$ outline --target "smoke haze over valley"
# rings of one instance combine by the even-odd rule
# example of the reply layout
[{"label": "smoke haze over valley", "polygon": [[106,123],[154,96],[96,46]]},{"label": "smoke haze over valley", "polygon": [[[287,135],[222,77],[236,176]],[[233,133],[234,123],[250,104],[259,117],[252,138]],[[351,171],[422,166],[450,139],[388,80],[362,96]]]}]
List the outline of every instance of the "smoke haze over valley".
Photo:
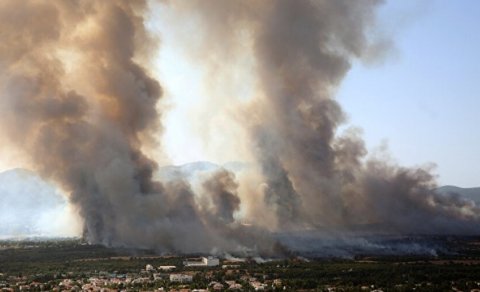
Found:
[{"label": "smoke haze over valley", "polygon": [[[358,127],[345,127],[347,115],[335,96],[354,61],[371,62],[384,58],[395,42],[377,31],[377,13],[383,2],[374,0],[348,1],[231,0],[187,1],[23,1],[5,0],[0,5],[0,128],[4,152],[16,156],[30,171],[14,170],[0,174],[0,235],[81,235],[90,243],[116,247],[151,249],[161,253],[253,253],[279,255],[294,252],[349,256],[351,250],[371,250],[387,254],[419,253],[435,254],[437,247],[422,241],[401,241],[407,236],[434,235],[480,235],[480,207],[477,194],[462,195],[459,190],[440,188],[431,167],[403,167],[380,152],[369,153]],[[203,70],[207,98],[197,98],[194,90],[179,121],[190,126],[196,138],[178,132],[168,119],[173,98],[155,68],[157,51],[162,51],[162,42],[174,39],[190,62]],[[173,167],[168,149],[175,143],[186,145],[194,152],[207,146],[209,155],[230,163],[199,162]],[[185,88],[192,88],[188,78],[177,77]],[[192,142],[199,137],[201,144]]]}]

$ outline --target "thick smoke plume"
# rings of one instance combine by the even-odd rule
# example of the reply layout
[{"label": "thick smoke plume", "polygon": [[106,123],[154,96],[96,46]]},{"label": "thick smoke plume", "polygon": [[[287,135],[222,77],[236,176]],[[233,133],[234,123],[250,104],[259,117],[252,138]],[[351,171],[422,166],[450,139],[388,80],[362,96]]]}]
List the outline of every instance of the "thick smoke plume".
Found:
[{"label": "thick smoke plume", "polygon": [[[439,196],[434,193],[435,183],[429,172],[421,169],[405,169],[374,158],[367,158],[363,143],[354,130],[338,137],[335,130],[345,120],[342,110],[333,97],[335,89],[347,72],[352,58],[370,57],[376,46],[367,34],[374,23],[374,11],[379,1],[285,1],[181,1],[170,4],[173,12],[199,22],[205,34],[203,47],[222,56],[235,57],[241,37],[248,36],[256,65],[257,97],[242,112],[248,112],[244,124],[249,134],[249,143],[262,174],[254,179],[237,179],[234,174],[224,169],[212,174],[197,188],[191,187],[185,178],[162,183],[153,180],[158,164],[147,155],[150,149],[162,146],[153,137],[162,130],[157,103],[162,95],[162,88],[147,69],[157,47],[156,37],[147,33],[145,16],[149,7],[145,1],[25,1],[5,0],[0,3],[0,120],[5,142],[23,150],[35,170],[44,177],[56,182],[69,194],[70,201],[77,206],[84,221],[84,235],[91,243],[184,252],[238,251],[251,250],[273,253],[282,251],[281,238],[268,232],[368,228],[393,233],[469,234],[479,232],[479,209],[474,203],[454,197]],[[259,203],[270,216],[250,218],[247,212]],[[274,218],[274,224],[256,222],[254,218]]]},{"label": "thick smoke plume", "polygon": [[231,51],[215,54],[230,58],[239,53],[233,49],[246,39],[251,43],[256,65],[258,97],[251,103],[246,120],[252,146],[266,184],[262,195],[270,210],[275,212],[278,226],[285,230],[332,228],[374,228],[383,232],[435,234],[442,233],[478,233],[479,209],[474,203],[454,197],[442,197],[434,194],[435,180],[428,170],[403,168],[374,157],[366,157],[367,152],[363,142],[355,130],[350,130],[340,136],[336,135],[338,126],[345,120],[343,111],[333,97],[336,88],[349,69],[352,58],[370,58],[382,44],[370,34],[375,19],[374,10],[381,1],[372,0],[358,1],[280,1],[192,1],[175,5],[175,9],[195,15],[205,31],[207,54],[227,48]]},{"label": "thick smoke plume", "polygon": [[[25,151],[34,167],[41,175],[58,183],[66,191],[84,219],[84,235],[92,243],[186,251],[209,251],[215,246],[226,249],[235,248],[217,233],[223,226],[217,223],[209,228],[211,214],[203,214],[187,182],[175,181],[163,186],[152,179],[157,166],[145,153],[153,139],[152,134],[160,130],[160,114],[155,106],[162,93],[161,87],[141,64],[156,46],[154,40],[146,33],[143,15],[147,6],[144,1],[2,1],[0,8],[2,42],[0,46],[1,80],[1,103],[2,129],[11,142]],[[212,212],[221,216],[221,220],[230,222],[238,204],[234,194],[236,186],[229,175],[219,174],[219,182],[205,183],[205,189],[212,192]],[[226,184],[226,191],[220,189]]]}]

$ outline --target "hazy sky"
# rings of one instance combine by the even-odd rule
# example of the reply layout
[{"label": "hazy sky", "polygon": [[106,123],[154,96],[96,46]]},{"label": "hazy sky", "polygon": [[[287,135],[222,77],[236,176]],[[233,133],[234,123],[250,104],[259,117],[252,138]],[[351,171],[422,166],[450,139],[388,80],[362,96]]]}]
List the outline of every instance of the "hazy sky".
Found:
[{"label": "hazy sky", "polygon": [[[401,165],[414,166],[435,163],[440,184],[452,184],[465,187],[480,186],[480,134],[477,128],[480,122],[480,0],[389,0],[380,10],[379,30],[392,40],[393,47],[381,63],[367,64],[356,62],[338,90],[337,99],[349,117],[348,125],[363,128],[363,136],[370,151],[386,142],[392,157]],[[209,100],[202,74],[182,53],[181,46],[186,44],[177,41],[169,28],[167,16],[158,6],[153,13],[152,29],[161,35],[161,47],[156,65],[157,75],[166,91],[166,103],[170,107],[164,117],[166,129],[163,142],[171,163],[179,164],[200,160],[209,160],[220,163],[236,159],[236,153],[227,152],[222,156],[218,151],[230,130],[227,126],[215,128],[209,137],[209,146],[199,142],[206,137],[199,125],[206,118],[216,125],[222,125],[221,106],[203,115],[197,115],[195,121],[191,122],[191,107]],[[0,149],[0,169],[25,166],[9,152]],[[245,95],[251,94],[245,86],[241,87],[244,80],[238,80],[236,92],[246,91]]]},{"label": "hazy sky", "polygon": [[[455,1],[445,0],[430,1],[404,0],[390,0],[380,9],[378,30],[393,42],[392,48],[381,62],[370,64],[355,62],[336,95],[349,117],[348,125],[363,128],[363,136],[370,151],[387,143],[391,156],[400,164],[406,166],[420,166],[435,163],[440,184],[452,184],[465,187],[480,186],[479,172],[480,158],[480,135],[478,131],[480,104],[480,1],[470,0]],[[162,34],[162,46],[157,66],[159,76],[173,105],[165,116],[166,130],[164,144],[172,163],[179,164],[199,160],[208,160],[220,163],[236,158],[227,156],[220,157],[213,140],[206,145],[199,142],[204,133],[199,133],[199,128],[191,125],[206,122],[203,118],[211,120],[218,118],[221,122],[211,123],[217,126],[222,123],[218,107],[192,121],[191,105],[211,102],[202,83],[202,72],[182,55],[181,45],[162,20],[152,25]],[[224,135],[229,130],[224,130],[208,138],[230,140]],[[243,90],[246,84],[242,79],[236,92]],[[161,19],[166,17],[160,9],[154,13]]]},{"label": "hazy sky", "polygon": [[345,80],[338,94],[338,98],[349,115],[351,124],[364,128],[364,137],[370,149],[386,140],[392,156],[402,165],[412,166],[430,162],[437,163],[437,172],[441,184],[453,184],[465,187],[480,186],[480,133],[478,129],[480,122],[480,1],[471,0],[455,1],[444,0],[432,1],[395,1],[391,0],[381,11],[382,27],[394,41],[395,49],[382,64],[371,66],[355,64]]}]

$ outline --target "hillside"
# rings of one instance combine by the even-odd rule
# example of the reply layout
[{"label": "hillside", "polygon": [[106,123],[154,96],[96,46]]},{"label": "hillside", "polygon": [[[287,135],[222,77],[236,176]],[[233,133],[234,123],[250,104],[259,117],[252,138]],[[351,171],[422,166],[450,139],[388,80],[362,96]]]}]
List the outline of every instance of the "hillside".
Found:
[{"label": "hillside", "polygon": [[43,235],[64,235],[62,221],[58,218],[68,219],[66,198],[59,193],[54,186],[43,180],[33,172],[23,169],[12,169],[0,173],[0,238],[10,237],[12,236],[17,237]]},{"label": "hillside", "polygon": [[226,169],[234,173],[237,173],[249,168],[250,167],[248,164],[240,162],[230,162],[220,165],[205,161],[199,161],[197,162],[193,162],[181,165],[169,165],[161,167],[158,170],[155,177],[163,181],[169,181],[182,178],[186,179],[190,182],[194,182],[202,175],[206,174],[210,174],[222,168]]},{"label": "hillside", "polygon": [[436,191],[441,194],[456,194],[460,195],[460,196],[474,201],[478,204],[480,204],[480,187],[470,188],[463,188],[455,186],[448,185],[446,186],[438,187]]}]

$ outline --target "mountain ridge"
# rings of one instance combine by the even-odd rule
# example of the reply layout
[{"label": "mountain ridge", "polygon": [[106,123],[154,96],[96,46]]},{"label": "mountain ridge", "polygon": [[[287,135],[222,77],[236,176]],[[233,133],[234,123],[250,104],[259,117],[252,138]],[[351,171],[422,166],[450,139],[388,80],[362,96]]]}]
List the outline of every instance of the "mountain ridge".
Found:
[{"label": "mountain ridge", "polygon": [[436,192],[443,195],[456,194],[460,195],[463,198],[469,199],[477,203],[478,204],[480,204],[480,187],[476,187],[464,188],[452,185],[446,185],[440,187],[436,189]]}]

